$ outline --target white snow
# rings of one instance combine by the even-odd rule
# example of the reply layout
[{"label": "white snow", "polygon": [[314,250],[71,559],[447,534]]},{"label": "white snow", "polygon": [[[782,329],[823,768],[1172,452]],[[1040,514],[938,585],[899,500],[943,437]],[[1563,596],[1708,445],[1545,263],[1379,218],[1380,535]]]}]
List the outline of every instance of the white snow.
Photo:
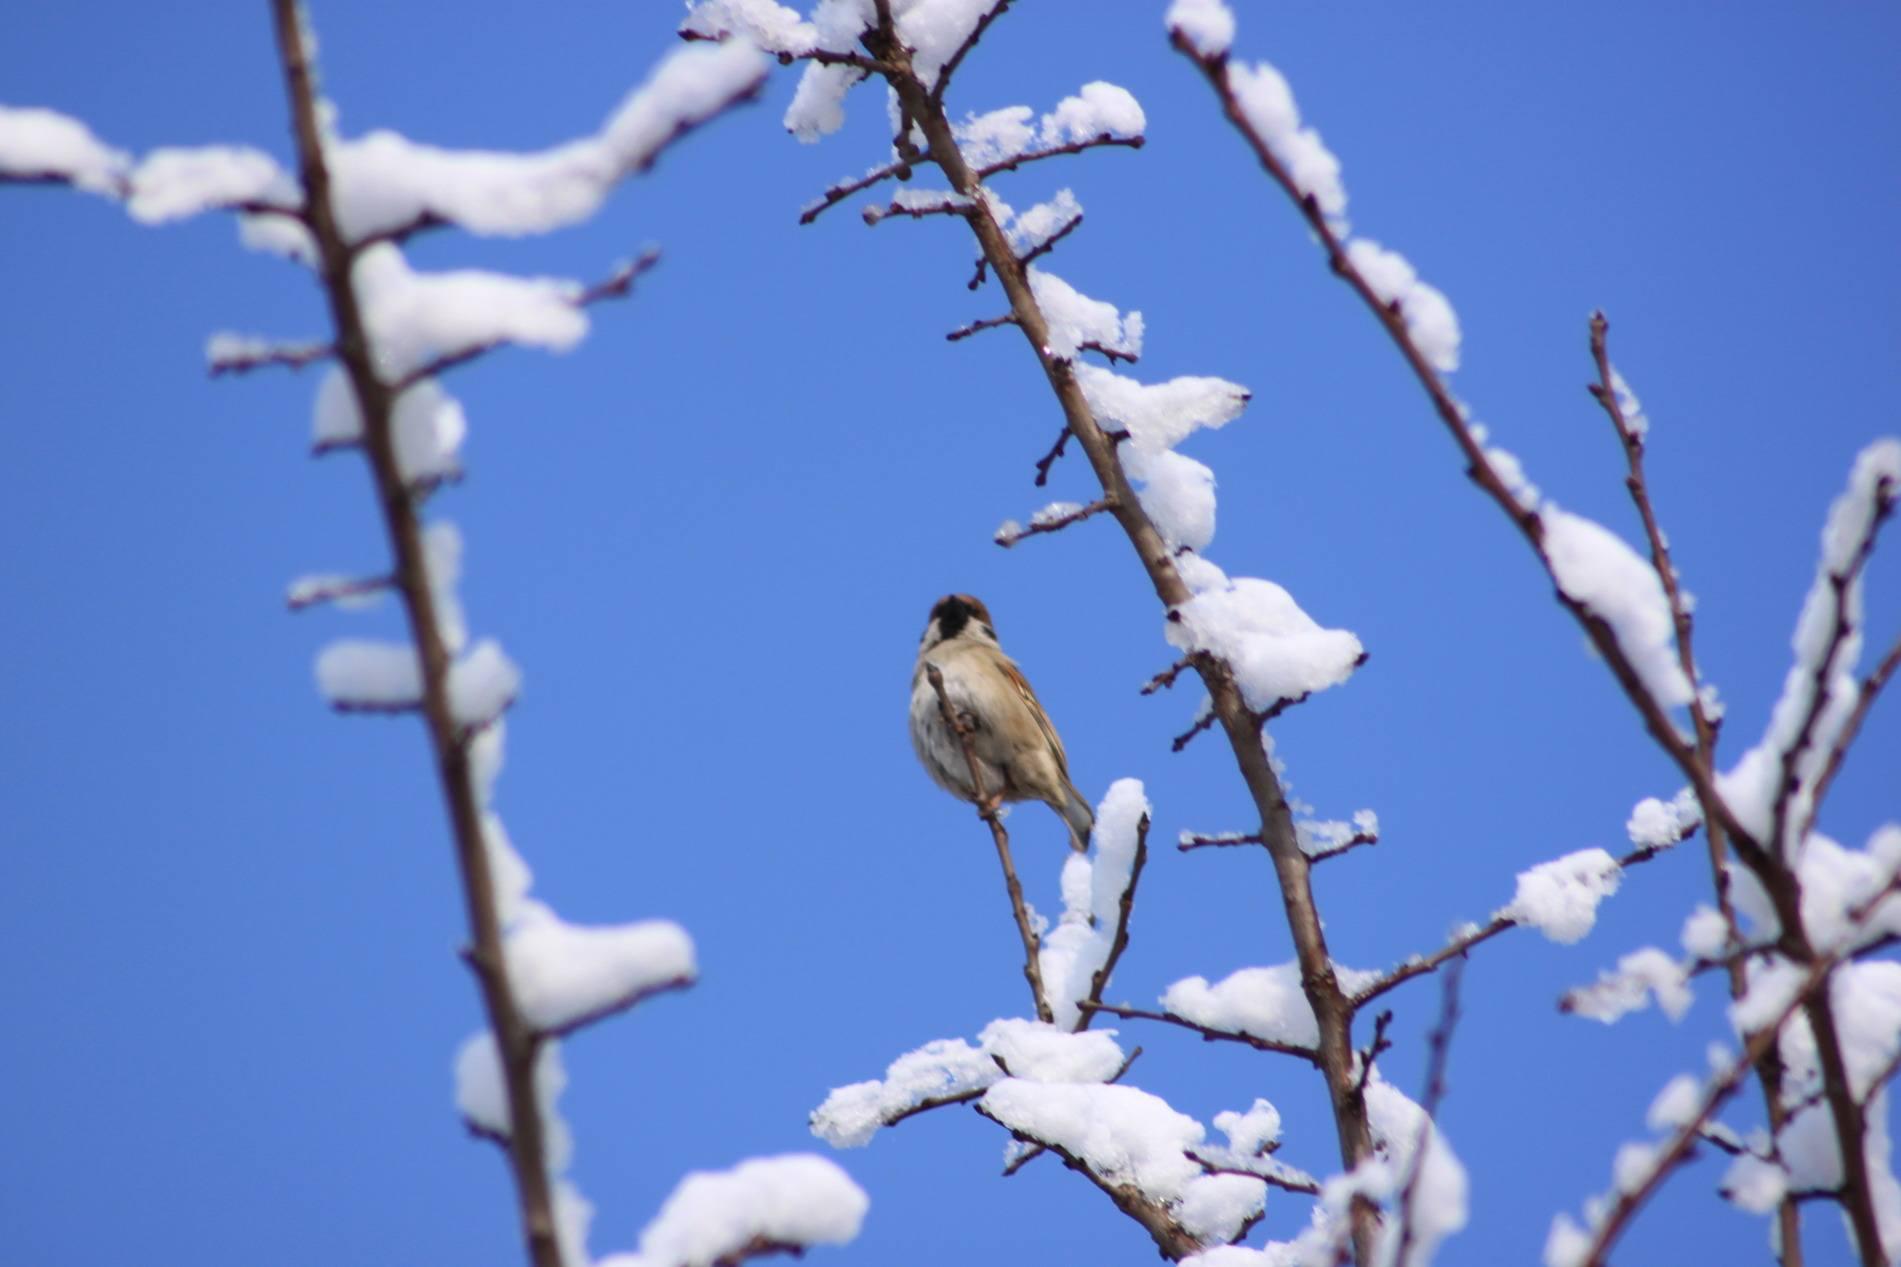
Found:
[{"label": "white snow", "polygon": [[1646,1114],[1646,1125],[1651,1131],[1659,1133],[1679,1129],[1694,1119],[1701,1106],[1703,1085],[1695,1075],[1684,1073],[1674,1077],[1663,1087],[1653,1101]]},{"label": "white snow", "polygon": [[362,251],[355,265],[354,278],[366,325],[375,348],[380,370],[391,380],[410,373],[435,358],[453,356],[500,343],[517,343],[566,352],[585,335],[589,320],[575,302],[581,288],[573,282],[547,278],[525,278],[478,270],[420,273],[411,269],[397,246],[382,243]]},{"label": "white snow", "polygon": [[[522,914],[533,877],[532,872],[525,860],[515,848],[500,817],[492,811],[485,811],[482,820],[482,837],[494,892],[497,917],[504,930],[510,928]],[[500,725],[490,728],[483,734],[500,733]]]},{"label": "white snow", "polygon": [[44,176],[67,180],[84,191],[120,197],[130,162],[129,155],[103,144],[81,121],[47,108],[0,106],[0,173],[16,177]]},{"label": "white snow", "polygon": [[1132,442],[1152,450],[1174,448],[1198,429],[1218,429],[1239,416],[1251,397],[1246,387],[1215,377],[1181,376],[1160,384],[1147,384],[1098,366],[1078,363],[1073,370],[1095,417],[1104,427],[1128,429]]},{"label": "white snow", "polygon": [[131,173],[127,210],[134,219],[146,224],[156,224],[193,216],[209,210],[244,202],[264,202],[277,206],[296,207],[302,200],[300,188],[267,153],[248,147],[210,146],[187,148],[162,148],[149,153]]},{"label": "white snow", "polygon": [[1593,928],[1599,903],[1618,889],[1623,871],[1616,860],[1600,847],[1578,851],[1519,873],[1514,900],[1497,913],[1524,925],[1534,927],[1555,943],[1568,944],[1581,940]]},{"label": "white snow", "polygon": [[1235,32],[1235,17],[1223,0],[1174,0],[1164,17],[1167,29],[1180,32],[1196,52],[1205,57],[1216,57],[1226,54],[1231,46]]},{"label": "white snow", "polygon": [[315,668],[319,689],[335,707],[363,709],[395,709],[416,707],[421,699],[421,671],[416,651],[411,644],[361,639],[343,639],[332,642],[319,653]]},{"label": "white snow", "polygon": [[641,1235],[638,1254],[615,1254],[599,1261],[595,1267],[709,1267],[716,1262],[735,1260],[748,1245],[757,1242],[800,1247],[847,1244],[857,1236],[870,1201],[867,1195],[836,1163],[810,1153],[748,1159],[728,1171],[692,1171],[682,1179]]},{"label": "white snow", "polygon": [[1883,488],[1891,499],[1901,488],[1901,439],[1887,438],[1866,446],[1858,456],[1844,491],[1833,503],[1822,537],[1821,558],[1793,637],[1794,658],[1762,740],[1718,779],[1723,798],[1743,825],[1773,848],[1789,852],[1802,843],[1796,840],[1765,841],[1773,827],[1775,801],[1783,785],[1783,756],[1793,748],[1814,705],[1818,679],[1829,693],[1807,744],[1792,762],[1798,786],[1788,800],[1787,827],[1798,825],[1809,815],[1816,781],[1861,692],[1854,675],[1862,647],[1862,586],[1860,574],[1842,587],[1840,599],[1849,627],[1830,653],[1836,618],[1836,588],[1872,527]]},{"label": "white snow", "polygon": [[1649,420],[1644,412],[1640,401],[1622,374],[1613,366],[1611,370],[1613,397],[1629,432],[1640,440],[1646,438],[1649,428]]},{"label": "white snow", "polygon": [[[1302,989],[1299,962],[1291,961],[1276,965],[1240,969],[1215,984],[1198,975],[1170,984],[1159,1000],[1165,1010],[1206,1028],[1248,1035],[1277,1044],[1312,1049],[1319,1045],[1318,1025]],[[1342,989],[1349,995],[1378,979],[1378,973],[1344,968],[1337,964],[1333,966]]]},{"label": "white snow", "polygon": [[1542,1255],[1544,1267],[1581,1267],[1591,1246],[1593,1236],[1567,1214],[1560,1213],[1553,1218]]},{"label": "white snow", "polygon": [[1166,1205],[1190,1233],[1207,1244],[1230,1240],[1262,1206],[1265,1184],[1245,1176],[1207,1176],[1184,1153],[1204,1141],[1205,1127],[1145,1091],[1125,1086],[1033,1083],[1008,1078],[993,1085],[980,1101],[985,1111],[1010,1130],[1058,1148],[1079,1160],[1105,1183],[1133,1185],[1151,1200]]},{"label": "white snow", "polygon": [[[1411,1176],[1412,1190],[1403,1213],[1408,1240],[1405,1258],[1395,1267],[1427,1267],[1441,1242],[1467,1225],[1468,1213],[1468,1175],[1437,1125],[1429,1120],[1422,1108],[1378,1075],[1377,1068],[1365,1089],[1369,1125],[1377,1144],[1383,1144],[1392,1179],[1394,1204],[1404,1198],[1404,1185]],[[1390,1217],[1382,1224],[1380,1261],[1392,1264],[1399,1251],[1400,1218]]]},{"label": "white snow", "polygon": [[1378,816],[1370,809],[1355,811],[1351,821],[1300,819],[1295,822],[1296,842],[1301,851],[1311,858],[1323,858],[1341,851],[1357,838],[1366,837],[1377,839],[1379,831]]},{"label": "white snow", "polygon": [[983,168],[1014,158],[1028,150],[1034,141],[1036,133],[1030,122],[1033,112],[1029,106],[1013,105],[978,115],[968,115],[964,121],[953,125],[953,134],[967,163],[974,168]]},{"label": "white snow", "polygon": [[844,123],[843,99],[859,79],[858,72],[847,66],[809,63],[799,81],[793,98],[783,118],[783,126],[801,142],[813,143],[838,130]]},{"label": "white snow", "polygon": [[1679,662],[1674,641],[1674,625],[1666,595],[1654,569],[1617,535],[1593,521],[1549,505],[1539,514],[1543,527],[1543,549],[1560,590],[1591,613],[1605,621],[1651,697],[1664,709],[1689,703],[1692,687]]},{"label": "white snow", "polygon": [[1051,200],[1037,204],[1015,216],[1004,226],[1007,237],[1019,258],[1041,248],[1083,214],[1083,209],[1071,190],[1064,187]]},{"label": "white snow", "polygon": [[[1064,911],[1055,928],[1043,937],[1038,963],[1057,1026],[1072,1027],[1078,1019],[1078,1001],[1088,996],[1093,976],[1107,962],[1120,913],[1120,903],[1131,881],[1139,822],[1151,809],[1140,779],[1117,779],[1097,807],[1093,857],[1071,854],[1065,861],[1062,877]],[[1023,1076],[1012,1063],[1012,1072]]]},{"label": "white snow", "polygon": [[484,639],[449,667],[447,687],[450,713],[455,723],[466,728],[476,728],[489,724],[510,706],[520,691],[522,672],[493,639]]},{"label": "white snow", "polygon": [[1429,364],[1442,372],[1453,372],[1459,368],[1461,335],[1456,313],[1442,292],[1421,280],[1412,265],[1399,253],[1386,249],[1369,239],[1353,239],[1346,248],[1349,260],[1383,304],[1398,304],[1410,338]]},{"label": "white snow", "polygon": [[[1301,126],[1300,115],[1290,85],[1276,68],[1263,61],[1251,67],[1240,63],[1230,65],[1227,74],[1229,86],[1250,128],[1284,167],[1302,195],[1312,197],[1322,213],[1332,219],[1344,215],[1347,203],[1339,159],[1327,148],[1316,129]],[[1442,368],[1456,368],[1456,323],[1453,329],[1453,364]],[[1407,286],[1415,284],[1408,269]]]},{"label": "white snow", "polygon": [[1653,996],[1671,1021],[1680,1020],[1694,999],[1684,969],[1664,951],[1654,947],[1646,947],[1622,956],[1615,969],[1602,973],[1596,983],[1570,991],[1564,998],[1567,1009],[1578,1015],[1610,1023],[1633,1011],[1643,1008]]},{"label": "white snow", "polygon": [[755,90],[766,75],[766,63],[756,48],[744,41],[692,44],[672,52],[642,85],[630,92],[596,134],[533,153],[443,149],[383,129],[356,139],[332,141],[327,148],[333,183],[333,199],[344,235],[354,241],[411,224],[427,214],[443,218],[479,234],[518,235],[544,232],[583,220],[595,212],[620,179],[647,168],[676,134],[712,117]]},{"label": "white snow", "polygon": [[1352,632],[1323,628],[1309,617],[1286,590],[1270,581],[1245,577],[1232,580],[1225,588],[1207,588],[1171,611],[1164,632],[1170,644],[1185,652],[1208,652],[1228,662],[1250,708],[1263,713],[1277,704],[1346,682],[1363,655],[1363,647]]},{"label": "white snow", "polygon": [[1684,840],[1702,821],[1701,806],[1692,789],[1685,787],[1669,803],[1653,797],[1645,798],[1634,807],[1625,826],[1631,844],[1641,847],[1666,848]]},{"label": "white snow", "polygon": [[1134,310],[1125,316],[1112,304],[1083,295],[1058,276],[1033,266],[1028,271],[1028,280],[1035,300],[1048,325],[1050,354],[1062,359],[1075,359],[1083,343],[1090,343],[1131,358],[1140,357],[1143,343],[1144,325],[1142,314]]},{"label": "white snow", "polygon": [[457,590],[461,574],[463,543],[459,528],[450,520],[434,520],[423,527],[423,552],[424,566],[432,596],[437,628],[447,651],[453,656],[461,652],[467,640],[467,625]]},{"label": "white snow", "polygon": [[1728,923],[1719,910],[1707,905],[1698,905],[1685,920],[1679,940],[1686,953],[1699,960],[1714,961],[1725,953],[1729,941]]},{"label": "white snow", "polygon": [[1146,127],[1144,111],[1134,96],[1119,86],[1101,81],[1094,81],[1083,86],[1077,95],[1066,97],[1050,112],[1042,117],[1038,140],[1045,147],[1092,140],[1105,136],[1129,138],[1141,135]]},{"label": "white snow", "polygon": [[681,31],[715,39],[738,34],[767,52],[797,54],[811,49],[817,37],[816,27],[803,21],[797,11],[770,0],[696,0],[682,24]]},{"label": "white snow", "polygon": [[1036,1021],[1003,1018],[987,1026],[974,1047],[963,1039],[935,1040],[894,1060],[883,1078],[835,1088],[809,1119],[813,1133],[837,1149],[865,1146],[880,1128],[926,1101],[981,1091],[1005,1076],[996,1059],[1001,1058],[1014,1076],[1029,1081],[1105,1082],[1120,1070],[1126,1058],[1109,1030],[1076,1033]]},{"label": "white snow", "polygon": [[541,902],[529,900],[516,902],[517,918],[504,943],[509,977],[524,1019],[537,1031],[558,1030],[590,1016],[610,1011],[655,988],[696,978],[694,943],[681,927],[667,920],[651,920],[612,926],[589,927],[567,923]]},{"label": "white snow", "polygon": [[324,573],[302,575],[293,580],[286,590],[287,605],[295,609],[326,601],[346,610],[367,609],[380,603],[388,587],[386,583],[367,581],[363,578],[345,574]]},{"label": "white snow", "polygon": [[[472,1125],[506,1139],[513,1129],[503,1072],[492,1032],[483,1029],[462,1042],[453,1061],[457,1111]],[[559,1041],[547,1041],[539,1045],[534,1080],[538,1110],[543,1126],[544,1150],[551,1174],[565,1171],[572,1155],[572,1135],[555,1105],[568,1083]]]},{"label": "white snow", "polygon": [[1194,459],[1168,449],[1154,449],[1132,444],[1125,446],[1119,457],[1127,474],[1136,483],[1138,502],[1168,544],[1200,551],[1212,541],[1216,525],[1215,475],[1210,467]]}]

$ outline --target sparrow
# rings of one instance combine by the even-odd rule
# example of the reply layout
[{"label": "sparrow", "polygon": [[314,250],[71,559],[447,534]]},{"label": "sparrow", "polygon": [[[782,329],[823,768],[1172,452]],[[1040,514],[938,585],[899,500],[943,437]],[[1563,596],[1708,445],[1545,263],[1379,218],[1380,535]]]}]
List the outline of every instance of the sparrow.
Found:
[{"label": "sparrow", "polygon": [[[1063,744],[1022,671],[1001,649],[986,605],[970,595],[951,594],[935,603],[922,636],[914,673],[909,715],[912,743],[925,770],[937,784],[959,798],[992,810],[1002,802],[1038,800],[1050,805],[1067,823],[1073,849],[1084,851],[1094,824],[1091,808],[1070,780]],[[935,689],[927,676],[927,665],[939,669],[951,707],[965,720],[982,787],[972,788],[969,763],[958,735],[946,721]]]}]

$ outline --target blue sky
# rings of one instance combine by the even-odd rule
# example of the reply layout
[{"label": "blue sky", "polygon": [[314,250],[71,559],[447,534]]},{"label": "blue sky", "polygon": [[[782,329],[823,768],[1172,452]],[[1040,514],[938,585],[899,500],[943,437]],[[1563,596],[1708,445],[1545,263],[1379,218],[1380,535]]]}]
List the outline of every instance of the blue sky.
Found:
[{"label": "blue sky", "polygon": [[[862,224],[850,206],[801,229],[799,205],[884,156],[883,98],[861,89],[843,134],[806,148],[777,126],[794,81],[785,71],[758,104],[689,139],[586,226],[542,240],[418,242],[416,260],[592,278],[649,242],[666,260],[573,354],[492,356],[449,384],[470,411],[469,478],[435,505],[464,527],[469,618],[527,670],[496,801],[548,901],[579,922],[671,916],[697,938],[704,980],[567,1045],[576,1178],[597,1206],[594,1252],[627,1248],[683,1170],[819,1145],[803,1122],[830,1086],[874,1076],[900,1051],[1025,1011],[1014,936],[984,829],[915,768],[902,723],[916,637],[935,596],[979,593],[1061,729],[1085,794],[1140,776],[1156,807],[1155,851],[1113,997],[1148,1004],[1171,981],[1292,956],[1263,857],[1167,849],[1178,830],[1251,827],[1234,765],[1213,738],[1169,754],[1195,698],[1135,694],[1170,658],[1159,611],[1124,540],[1104,521],[999,551],[996,523],[1092,488],[1073,455],[1044,492],[1029,482],[1060,415],[1013,332],[946,345],[944,331],[1003,309],[996,290],[966,293],[971,244],[952,222]],[[383,559],[364,472],[352,457],[305,457],[314,374],[209,382],[201,351],[212,330],[321,334],[318,293],[291,265],[242,252],[220,219],[146,231],[106,202],[56,190],[0,189],[0,652],[0,858],[4,1105],[0,1222],[21,1264],[519,1262],[504,1167],[454,1119],[449,1060],[477,1019],[441,806],[416,722],[332,717],[315,694],[310,660],[329,637],[394,630],[393,612],[284,614],[283,585],[302,571],[373,569]],[[1457,306],[1466,337],[1456,389],[1552,498],[1636,537],[1612,432],[1585,392],[1589,310],[1610,313],[1614,354],[1654,419],[1650,464],[1664,520],[1699,610],[1699,657],[1728,702],[1731,759],[1759,734],[1783,674],[1823,515],[1861,445],[1899,427],[1900,14],[1888,6],[1589,6],[1243,5],[1238,53],[1275,62],[1344,166],[1356,229],[1404,252]],[[1679,786],[1504,519],[1469,488],[1423,397],[1162,35],[1160,3],[1014,9],[965,66],[954,109],[1051,104],[1093,78],[1129,87],[1149,112],[1149,146],[1031,167],[998,185],[1019,206],[1073,187],[1088,221],[1049,261],[1072,284],[1148,317],[1143,378],[1218,373],[1254,390],[1247,416],[1184,447],[1221,480],[1218,563],[1283,583],[1321,623],[1354,629],[1373,656],[1354,681],[1274,723],[1297,795],[1331,818],[1375,808],[1385,843],[1322,869],[1317,888],[1336,957],[1358,967],[1392,963],[1505,901],[1524,866],[1594,844],[1617,850],[1631,803]],[[1678,1026],[1647,1012],[1610,1029],[1556,1014],[1556,996],[1639,945],[1674,946],[1682,916],[1710,890],[1700,841],[1635,873],[1579,947],[1514,933],[1474,954],[1442,1124],[1473,1174],[1472,1221],[1441,1262],[1535,1261],[1551,1216],[1600,1189],[1656,1090],[1725,1029],[1713,988]],[[349,130],[388,126],[435,144],[533,148],[591,129],[673,43],[671,4],[315,6],[325,82]],[[122,148],[232,140],[287,154],[287,122],[264,6],[22,5],[0,44],[0,99],[72,112]],[[1083,1181],[1044,1161],[1004,1182],[996,1128],[960,1111],[908,1122],[841,1160],[873,1197],[863,1237],[825,1262],[1148,1261],[1147,1239]],[[1203,1120],[1266,1095],[1288,1119],[1284,1159],[1323,1173],[1338,1160],[1319,1082],[1305,1067],[1129,1023],[1138,1082]],[[1716,1202],[1707,1158],[1641,1219],[1620,1261],[1761,1261],[1765,1226]],[[1895,814],[1901,719],[1893,702],[1870,723],[1822,825],[1853,846]],[[1061,829],[1035,805],[1010,819],[1032,901],[1054,908]],[[1402,991],[1388,1076],[1416,1090],[1437,989]],[[1870,569],[1870,618],[1878,646],[1901,624],[1893,545]],[[1846,1260],[1834,1214],[1814,1211],[1810,1262]],[[1297,1230],[1305,1203],[1273,1198],[1266,1232]]]}]

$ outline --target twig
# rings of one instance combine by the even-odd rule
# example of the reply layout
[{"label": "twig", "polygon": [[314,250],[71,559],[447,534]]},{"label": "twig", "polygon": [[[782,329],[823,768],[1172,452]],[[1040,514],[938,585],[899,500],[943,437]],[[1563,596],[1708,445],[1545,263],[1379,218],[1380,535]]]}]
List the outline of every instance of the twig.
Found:
[{"label": "twig", "polygon": [[929,93],[929,99],[932,104],[941,107],[944,96],[953,75],[967,54],[974,48],[990,25],[1008,9],[1013,0],[996,0],[995,4],[978,19],[965,39],[943,64]]},{"label": "twig", "polygon": [[[1052,447],[1035,465],[1037,473],[1034,483],[1038,488],[1046,485],[1050,470],[1056,460],[1062,457],[1072,433],[1066,425]],[[1012,321],[1016,323],[1013,316]]]},{"label": "twig", "polygon": [[319,342],[271,345],[259,351],[250,351],[240,354],[210,359],[208,366],[209,376],[215,378],[226,375],[241,375],[269,367],[283,367],[295,370],[320,360],[327,359],[335,355],[335,345]]},{"label": "twig", "polygon": [[1264,841],[1260,833],[1243,833],[1236,832],[1211,835],[1184,833],[1177,843],[1178,852],[1187,852],[1202,848],[1223,848],[1247,845],[1263,845]]},{"label": "twig", "polygon": [[1188,730],[1176,736],[1171,742],[1171,751],[1177,753],[1185,749],[1197,735],[1213,726],[1217,719],[1216,712],[1211,708],[1198,717]]},{"label": "twig", "polygon": [[1040,970],[1040,940],[1031,923],[1028,909],[1009,849],[1009,841],[995,803],[985,795],[981,768],[972,743],[969,724],[950,702],[940,670],[936,666],[926,663],[926,674],[937,696],[941,717],[957,737],[966,761],[979,816],[989,826],[1002,868],[1013,912],[1025,954],[1024,974],[1031,990],[1038,1020],[1053,1024],[1054,1018]]},{"label": "twig", "polygon": [[819,199],[803,208],[798,222],[802,225],[813,223],[822,213],[853,195],[894,176],[905,179],[910,176],[912,161],[899,159],[873,169],[864,176],[853,181],[843,181],[826,189]]},{"label": "twig", "polygon": [[1082,225],[1084,217],[1082,213],[1078,213],[1063,224],[1060,228],[1019,257],[1017,262],[1020,268],[1027,268],[1034,260],[1052,251],[1056,244],[1068,236]]},{"label": "twig", "polygon": [[950,332],[946,336],[946,340],[950,342],[960,341],[982,331],[1001,327],[1007,325],[1015,324],[1015,317],[1011,313],[996,317],[977,320]]},{"label": "twig", "polygon": [[1339,857],[1359,847],[1372,846],[1380,844],[1380,836],[1375,832],[1357,831],[1353,834],[1340,842],[1311,851],[1308,856],[1315,864]]},{"label": "twig", "polygon": [[[660,260],[660,253],[650,247],[634,260],[622,264],[605,278],[576,292],[568,301],[574,308],[583,309],[606,300],[623,298],[632,293],[634,281],[655,267]],[[466,364],[509,344],[509,340],[497,340],[476,345],[432,360],[400,377],[388,389],[397,396],[419,383]]]},{"label": "twig", "polygon": [[1118,907],[1118,914],[1109,952],[1100,968],[1093,973],[1088,993],[1083,1000],[1078,1001],[1078,1020],[1072,1028],[1078,1032],[1088,1027],[1094,1016],[1088,1005],[1098,1004],[1129,941],[1129,928],[1136,889],[1147,860],[1146,840],[1150,825],[1149,815],[1144,813],[1138,821],[1136,844],[1132,860],[1129,880],[1122,892]]},{"label": "twig", "polygon": [[1087,340],[1078,344],[1079,350],[1097,352],[1112,364],[1119,361],[1131,364],[1139,363],[1140,358],[1138,354],[1124,349],[1110,346],[1095,340]]},{"label": "twig", "polygon": [[1377,1058],[1393,1046],[1387,1037],[1387,1031],[1395,1016],[1391,1009],[1384,1009],[1376,1015],[1372,1040],[1369,1046],[1361,1055],[1361,1071],[1358,1084],[1362,1095],[1370,1081]]},{"label": "twig", "polygon": [[996,544],[1008,549],[1028,537],[1055,532],[1110,509],[1110,503],[1106,497],[1084,506],[1047,519],[1033,518],[1029,526],[1009,531],[1000,530],[994,537]]},{"label": "twig", "polygon": [[287,608],[291,611],[300,611],[321,603],[378,593],[395,587],[397,581],[392,575],[353,578],[349,577],[325,578],[318,582],[300,583],[294,586],[287,598]]},{"label": "twig", "polygon": [[1022,165],[1060,156],[1079,154],[1088,150],[1106,147],[1121,147],[1140,150],[1145,144],[1145,136],[1122,137],[1105,132],[1093,138],[1029,151],[974,169],[974,174],[980,182],[1002,172],[1014,172]]},{"label": "twig", "polygon": [[1464,967],[1463,960],[1450,969],[1442,980],[1442,1000],[1439,1021],[1429,1036],[1429,1056],[1427,1082],[1421,1104],[1422,1118],[1399,1198],[1397,1248],[1392,1261],[1402,1267],[1408,1260],[1407,1255],[1413,1232],[1411,1214],[1415,1190],[1423,1172],[1426,1155],[1437,1126],[1436,1118],[1446,1091],[1445,1073],[1452,1038],[1459,1016],[1459,987]]},{"label": "twig", "polygon": [[1105,1013],[1126,1019],[1144,1019],[1172,1025],[1197,1033],[1206,1041],[1227,1041],[1246,1045],[1261,1051],[1292,1056],[1311,1064],[1319,1064],[1318,1054],[1313,1048],[1261,1038],[1244,1032],[1224,1030],[1203,1025],[1171,1012],[1157,1012],[1127,1006],[1085,1002],[1079,1005],[1084,1011]]},{"label": "twig", "polygon": [[916,220],[936,215],[966,216],[971,213],[971,203],[949,199],[927,204],[904,203],[894,199],[887,206],[869,205],[863,209],[862,218],[867,225],[874,226],[887,218],[902,217]]},{"label": "twig", "polygon": [[1184,657],[1155,675],[1144,684],[1139,693],[1145,696],[1153,694],[1162,689],[1171,688],[1180,674],[1193,667],[1192,658]]},{"label": "twig", "polygon": [[[1813,797],[1814,804],[1819,805],[1833,781],[1876,698],[1901,667],[1901,635],[1897,637],[1879,663],[1860,684],[1856,704],[1842,727],[1825,765],[1816,781]],[[1803,835],[1812,827],[1813,815],[1811,810],[1810,821],[1804,828]]]},{"label": "twig", "polygon": [[[1310,1176],[1290,1166],[1284,1166],[1269,1159],[1260,1159],[1265,1163],[1258,1168],[1222,1164],[1191,1149],[1185,1149],[1184,1155],[1199,1166],[1205,1175],[1227,1175],[1256,1179],[1279,1189],[1305,1195],[1320,1195],[1321,1185]],[[1238,1238],[1230,1243],[1240,1243]]]}]

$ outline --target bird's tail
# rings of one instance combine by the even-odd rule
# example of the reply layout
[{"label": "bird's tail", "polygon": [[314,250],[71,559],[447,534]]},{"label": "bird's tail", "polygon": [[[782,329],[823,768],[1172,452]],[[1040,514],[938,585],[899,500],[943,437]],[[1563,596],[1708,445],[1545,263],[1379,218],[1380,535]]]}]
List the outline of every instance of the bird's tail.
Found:
[{"label": "bird's tail", "polygon": [[1073,786],[1065,784],[1066,802],[1058,808],[1070,830],[1072,848],[1078,852],[1086,852],[1094,824],[1093,813],[1089,804]]}]

